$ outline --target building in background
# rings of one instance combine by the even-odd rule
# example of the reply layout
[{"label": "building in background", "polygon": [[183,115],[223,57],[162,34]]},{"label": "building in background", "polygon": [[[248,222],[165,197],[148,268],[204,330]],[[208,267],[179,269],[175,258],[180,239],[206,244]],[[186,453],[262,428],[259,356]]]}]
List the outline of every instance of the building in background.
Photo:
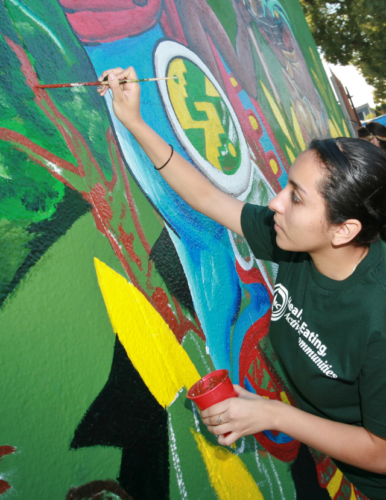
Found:
[{"label": "building in background", "polygon": [[336,95],[347,124],[350,129],[352,137],[356,137],[356,132],[361,125],[360,118],[355,107],[354,108],[351,98],[352,97],[348,94],[347,87],[345,91],[342,83],[339,78],[335,75],[331,69],[330,70],[332,75],[330,79],[334,90],[335,90]]},{"label": "building in background", "polygon": [[361,121],[365,121],[366,120],[368,115],[372,113],[372,109],[371,109],[369,104],[367,103],[356,108],[356,111]]}]

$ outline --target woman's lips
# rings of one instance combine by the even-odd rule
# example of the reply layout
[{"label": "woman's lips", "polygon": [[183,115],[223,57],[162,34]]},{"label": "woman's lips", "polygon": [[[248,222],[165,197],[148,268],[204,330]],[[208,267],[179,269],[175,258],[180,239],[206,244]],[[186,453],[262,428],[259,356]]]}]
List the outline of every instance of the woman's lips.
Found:
[{"label": "woman's lips", "polygon": [[275,226],[274,224],[274,229],[277,231],[282,231],[282,229],[277,223],[275,219],[274,218]]}]

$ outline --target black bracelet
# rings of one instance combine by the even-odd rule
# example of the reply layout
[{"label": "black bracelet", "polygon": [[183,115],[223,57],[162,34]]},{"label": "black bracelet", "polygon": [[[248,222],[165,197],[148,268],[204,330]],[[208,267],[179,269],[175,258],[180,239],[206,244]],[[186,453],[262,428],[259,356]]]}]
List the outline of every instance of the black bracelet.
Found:
[{"label": "black bracelet", "polygon": [[171,144],[169,144],[171,148],[171,152],[170,156],[166,162],[165,164],[158,168],[154,166],[154,168],[158,171],[165,167],[169,162],[171,159],[173,155],[174,150]]}]

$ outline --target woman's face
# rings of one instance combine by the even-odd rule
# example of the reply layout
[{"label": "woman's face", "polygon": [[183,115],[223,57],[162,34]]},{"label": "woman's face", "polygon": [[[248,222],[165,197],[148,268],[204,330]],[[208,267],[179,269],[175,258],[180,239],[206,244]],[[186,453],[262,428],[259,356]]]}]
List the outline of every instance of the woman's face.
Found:
[{"label": "woman's face", "polygon": [[325,203],[316,186],[323,180],[324,170],[320,165],[314,152],[305,150],[296,160],[290,170],[287,186],[269,203],[269,208],[275,212],[274,220],[277,235],[276,239],[278,246],[282,249],[292,251],[305,251],[311,253],[315,253],[331,246],[333,228],[329,226],[325,216]]}]

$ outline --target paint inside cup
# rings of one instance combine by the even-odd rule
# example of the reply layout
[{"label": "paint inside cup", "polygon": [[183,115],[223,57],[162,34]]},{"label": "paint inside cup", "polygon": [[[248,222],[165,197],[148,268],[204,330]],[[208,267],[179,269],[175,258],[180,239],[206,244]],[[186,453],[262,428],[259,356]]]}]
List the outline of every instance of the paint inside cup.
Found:
[{"label": "paint inside cup", "polygon": [[214,372],[213,374],[209,374],[208,376],[201,379],[195,384],[192,387],[189,392],[190,397],[197,397],[202,395],[212,390],[227,379],[228,375],[227,371],[221,369],[221,373]]},{"label": "paint inside cup", "polygon": [[189,390],[187,394],[187,397],[196,403],[200,410],[203,410],[228,398],[237,397],[237,394],[230,379],[228,370],[222,369],[213,372],[205,376],[193,385]]}]

